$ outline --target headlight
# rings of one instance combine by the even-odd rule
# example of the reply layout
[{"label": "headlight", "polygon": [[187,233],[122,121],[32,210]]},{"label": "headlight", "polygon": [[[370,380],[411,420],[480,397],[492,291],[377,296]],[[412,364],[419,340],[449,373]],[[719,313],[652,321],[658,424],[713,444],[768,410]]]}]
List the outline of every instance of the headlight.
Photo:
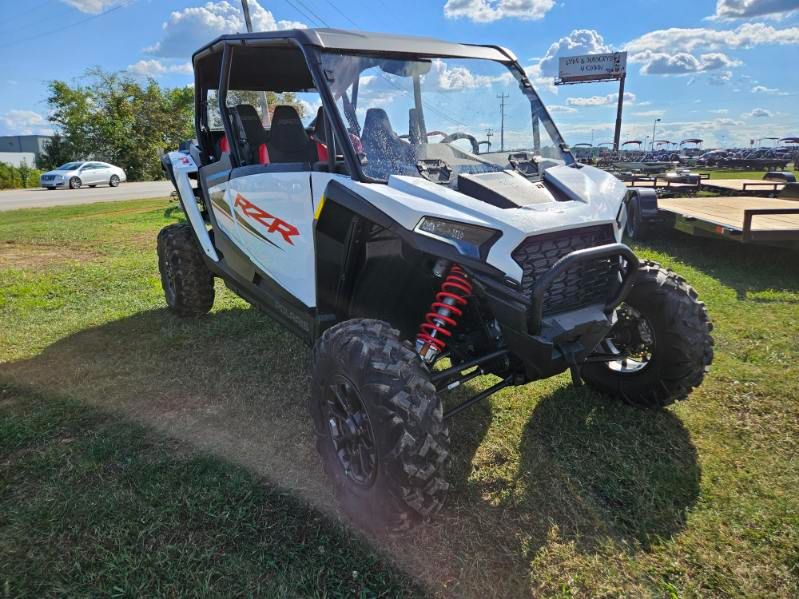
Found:
[{"label": "headlight", "polygon": [[431,217],[423,217],[416,226],[415,231],[426,236],[440,240],[455,246],[458,251],[465,256],[478,259],[484,258],[491,246],[501,235],[500,231],[475,225]]},{"label": "headlight", "polygon": [[55,180],[59,180],[57,181],[63,180],[63,176],[61,175],[56,175],[55,178]]},{"label": "headlight", "polygon": [[627,203],[626,198],[622,200],[619,210],[617,214],[616,221],[618,228],[618,230],[623,232],[626,226],[628,216],[627,207]]}]

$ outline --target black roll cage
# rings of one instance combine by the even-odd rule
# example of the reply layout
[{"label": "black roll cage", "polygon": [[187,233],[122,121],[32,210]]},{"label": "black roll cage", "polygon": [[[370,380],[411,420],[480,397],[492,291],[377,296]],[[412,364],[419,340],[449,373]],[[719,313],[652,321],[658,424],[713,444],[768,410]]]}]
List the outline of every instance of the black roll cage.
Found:
[{"label": "black roll cage", "polygon": [[[365,175],[360,160],[349,143],[344,143],[348,138],[349,132],[337,108],[322,68],[322,49],[301,39],[298,31],[289,30],[280,34],[244,34],[237,36],[223,36],[212,42],[194,54],[193,60],[195,75],[195,129],[199,139],[205,131],[204,119],[207,112],[203,109],[206,104],[205,94],[208,88],[201,84],[196,62],[205,56],[222,51],[217,98],[225,134],[229,140],[235,139],[226,103],[232,63],[236,47],[251,47],[266,46],[281,42],[291,44],[302,53],[315,87],[321,98],[327,122],[326,127],[332,126],[334,135],[329,138],[331,143],[339,145],[352,178],[361,182],[372,183],[385,183],[381,180]],[[567,166],[577,161],[555,125],[546,107],[540,99],[517,59],[505,49],[499,46],[474,46],[497,51],[509,59],[504,64],[509,67],[519,83],[521,90],[530,102],[534,136],[537,143],[539,136],[539,123],[543,120],[545,129],[564,154]],[[370,55],[384,55],[389,59],[412,58],[418,59],[444,57],[446,53],[432,55],[413,52],[343,49],[342,53]],[[230,143],[234,166],[242,165],[237,144]],[[546,118],[534,117],[541,110]],[[357,94],[357,79],[352,90]],[[414,77],[414,92],[418,86]],[[418,94],[414,93],[416,99],[419,104]],[[200,140],[203,145],[208,140]],[[339,49],[330,47],[333,52]]]}]

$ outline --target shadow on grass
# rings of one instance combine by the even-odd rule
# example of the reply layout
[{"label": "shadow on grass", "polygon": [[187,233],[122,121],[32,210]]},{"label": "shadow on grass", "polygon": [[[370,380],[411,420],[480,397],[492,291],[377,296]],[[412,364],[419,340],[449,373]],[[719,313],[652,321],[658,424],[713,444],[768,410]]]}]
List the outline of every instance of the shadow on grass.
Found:
[{"label": "shadow on grass", "polygon": [[746,244],[720,239],[710,239],[692,236],[660,227],[656,229],[647,241],[637,244],[642,248],[662,252],[718,280],[736,291],[738,299],[767,303],[773,301],[791,301],[784,298],[771,299],[764,293],[772,290],[799,291],[799,252],[786,248]]},{"label": "shadow on grass", "polygon": [[671,411],[649,411],[625,405],[617,401],[601,397],[587,389],[562,388],[538,402],[524,429],[521,442],[518,476],[522,480],[521,495],[513,499],[517,507],[535,507],[558,527],[561,536],[577,539],[589,551],[596,542],[608,537],[647,548],[661,538],[667,538],[685,528],[687,509],[695,503],[699,494],[700,469],[695,448],[686,429]]},{"label": "shadow on grass", "polygon": [[[384,541],[402,565],[430,583],[476,596],[489,589],[507,597],[529,586],[530,558],[545,545],[553,527],[588,553],[607,538],[647,547],[654,539],[675,534],[685,525],[685,512],[697,498],[700,472],[688,434],[672,412],[647,412],[601,398],[586,390],[565,388],[531,402],[537,390],[532,384],[527,391],[515,390],[532,412],[522,431],[518,461],[498,455],[485,461],[484,446],[504,435],[505,422],[516,438],[525,415],[515,410],[493,413],[489,402],[473,407],[451,423],[453,456],[451,500],[439,520],[399,541]],[[333,504],[333,494],[320,469],[306,405],[311,354],[301,342],[255,309],[228,309],[194,321],[180,320],[165,310],[153,310],[69,335],[30,359],[0,365],[0,377],[43,390],[53,390],[98,407],[118,409],[196,447],[220,455],[303,495],[319,507]]]}]

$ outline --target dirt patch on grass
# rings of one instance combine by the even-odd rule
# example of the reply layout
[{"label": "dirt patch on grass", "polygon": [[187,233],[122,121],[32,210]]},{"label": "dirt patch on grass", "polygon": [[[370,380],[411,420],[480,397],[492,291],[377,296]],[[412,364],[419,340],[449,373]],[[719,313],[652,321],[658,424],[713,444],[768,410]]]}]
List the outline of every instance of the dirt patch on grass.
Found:
[{"label": "dirt patch on grass", "polygon": [[83,248],[60,245],[49,245],[21,243],[10,240],[0,244],[0,270],[7,269],[28,269],[73,262],[84,262],[95,259],[100,255],[98,252]]}]

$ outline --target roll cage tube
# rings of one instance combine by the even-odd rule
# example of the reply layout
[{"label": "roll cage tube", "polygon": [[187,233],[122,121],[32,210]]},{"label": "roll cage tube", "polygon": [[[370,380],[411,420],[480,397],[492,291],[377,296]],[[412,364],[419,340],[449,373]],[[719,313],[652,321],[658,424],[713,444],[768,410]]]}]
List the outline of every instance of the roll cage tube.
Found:
[{"label": "roll cage tube", "polygon": [[[348,132],[340,117],[339,112],[335,107],[332,96],[323,76],[319,51],[315,48],[308,47],[291,38],[274,38],[283,41],[289,42],[302,53],[317,91],[322,99],[325,114],[339,140],[348,139]],[[241,44],[224,39],[218,88],[218,98],[219,108],[225,134],[229,140],[235,139],[226,103],[234,47]],[[335,136],[330,138],[332,142],[334,150],[340,145],[352,177],[365,182],[379,182],[364,175],[351,144],[347,143],[337,143]],[[240,166],[241,162],[237,145],[231,142],[230,147],[235,166]],[[252,47],[258,43],[250,43]],[[201,89],[196,93],[202,93]]]}]

